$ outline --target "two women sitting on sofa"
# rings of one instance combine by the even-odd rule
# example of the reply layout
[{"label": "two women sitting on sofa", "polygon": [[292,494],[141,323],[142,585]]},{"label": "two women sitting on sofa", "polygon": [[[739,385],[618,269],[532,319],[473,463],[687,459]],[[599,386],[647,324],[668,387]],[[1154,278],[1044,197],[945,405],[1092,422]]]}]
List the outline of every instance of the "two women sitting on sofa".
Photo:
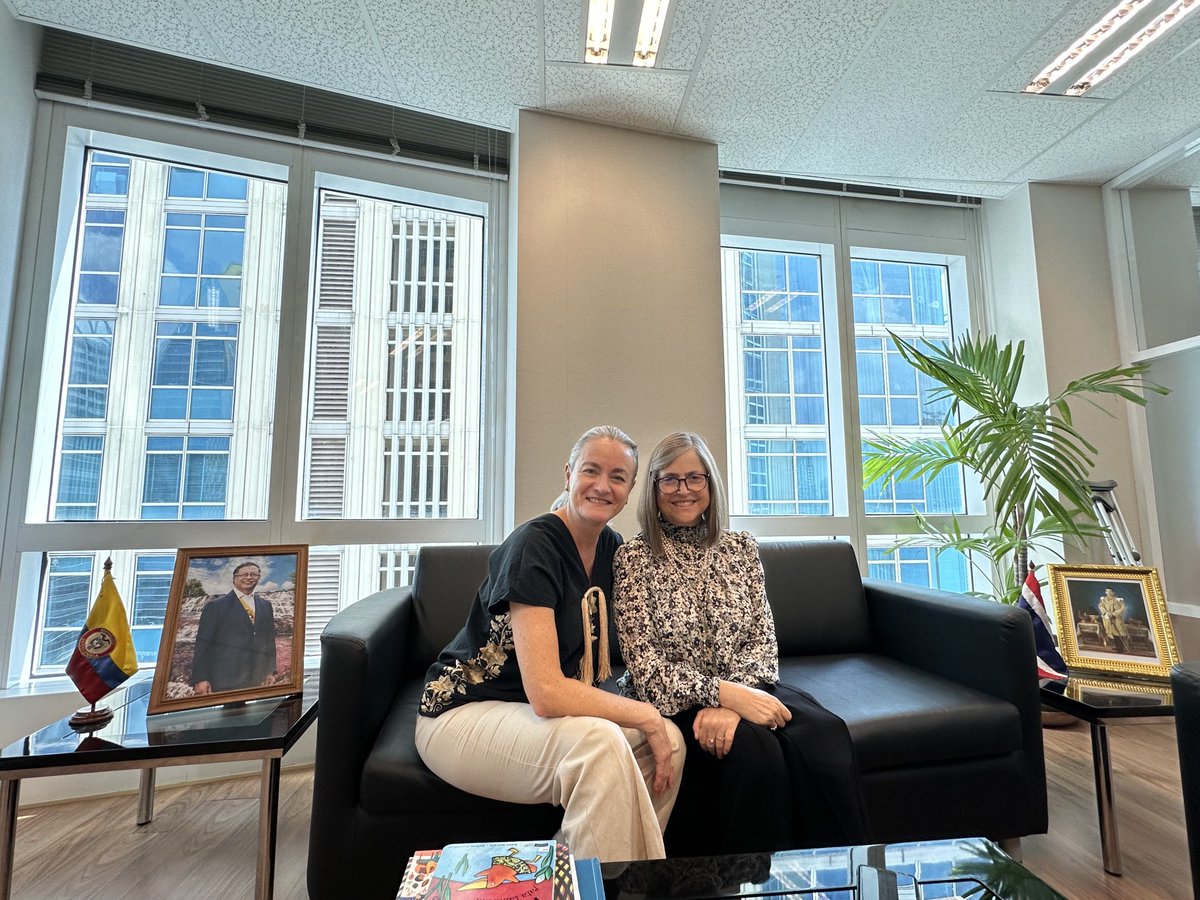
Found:
[{"label": "two women sitting on sofa", "polygon": [[[587,431],[573,447],[565,468],[566,489],[554,510],[519,526],[489,558],[489,571],[463,628],[430,669],[416,728],[417,751],[433,773],[463,790],[504,801],[561,805],[564,811],[561,838],[578,855],[613,861],[664,857],[663,832],[677,798],[693,834],[676,843],[687,852],[779,849],[802,844],[809,820],[837,818],[848,841],[865,838],[865,816],[857,786],[857,768],[845,725],[804,693],[778,687],[778,653],[756,545],[751,535],[728,532],[723,486],[708,449],[697,434],[672,434],[655,448],[638,518],[644,532],[626,546],[608,524],[626,505],[638,471],[637,445],[616,427],[602,426]],[[595,686],[610,676],[607,598],[614,595],[615,614],[627,670],[620,697]],[[804,810],[805,823],[793,822],[792,809]],[[690,749],[687,772],[681,777],[686,746]]]}]

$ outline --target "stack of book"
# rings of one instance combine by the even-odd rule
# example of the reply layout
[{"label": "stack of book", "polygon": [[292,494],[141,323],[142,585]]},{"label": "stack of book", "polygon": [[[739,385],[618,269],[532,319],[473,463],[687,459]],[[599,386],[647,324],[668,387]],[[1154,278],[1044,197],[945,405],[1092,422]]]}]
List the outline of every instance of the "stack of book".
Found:
[{"label": "stack of book", "polygon": [[439,850],[419,851],[408,859],[397,900],[605,900],[599,862],[597,858],[576,859],[565,845],[551,840],[449,844]]}]

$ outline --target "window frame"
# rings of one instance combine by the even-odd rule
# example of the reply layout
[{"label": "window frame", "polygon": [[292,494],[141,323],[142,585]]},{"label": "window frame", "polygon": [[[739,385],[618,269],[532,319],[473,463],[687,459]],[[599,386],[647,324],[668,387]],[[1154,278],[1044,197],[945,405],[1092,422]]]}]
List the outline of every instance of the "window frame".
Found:
[{"label": "window frame", "polygon": [[[323,148],[292,140],[54,101],[40,102],[20,257],[21,273],[14,299],[11,348],[2,403],[0,486],[10,498],[0,531],[0,625],[10,637],[0,643],[0,673],[9,687],[30,677],[41,620],[41,554],[54,552],[93,553],[101,560],[112,549],[173,553],[176,547],[301,543],[316,547],[363,544],[476,543],[498,541],[506,517],[505,474],[512,464],[504,439],[511,402],[507,341],[509,312],[494,293],[506,283],[508,182],[504,176],[466,172],[452,167]],[[169,520],[139,521],[53,521],[53,454],[36,452],[39,408],[49,394],[56,410],[60,378],[70,350],[71,288],[80,218],[77,212],[86,193],[83,164],[87,148],[278,180],[286,184],[286,213],[282,243],[282,292],[267,507],[265,519]],[[302,520],[297,515],[307,324],[318,183],[342,180],[386,186],[441,207],[460,202],[484,214],[482,421],[480,444],[480,510],[474,519]],[[133,581],[118,584],[128,606],[132,606]]]},{"label": "window frame", "polygon": [[[860,451],[863,429],[859,419],[851,261],[862,258],[947,265],[953,334],[961,334],[964,327],[986,329],[981,270],[982,248],[978,210],[962,208],[962,221],[955,234],[954,215],[941,215],[933,204],[840,197],[799,191],[777,192],[723,184],[721,198],[722,305],[725,341],[729,489],[739,490],[746,476],[742,413],[733,399],[741,396],[743,380],[738,312],[727,288],[738,275],[724,258],[728,249],[821,254],[822,316],[826,331],[825,359],[833,515],[731,515],[731,526],[763,538],[825,539],[831,534],[843,535],[854,545],[862,574],[868,574],[868,539],[916,534],[912,514],[866,515]],[[981,530],[988,522],[985,500],[977,484],[966,478],[966,513],[956,517],[965,531]],[[949,523],[949,515],[932,515],[927,518],[938,525]]]}]

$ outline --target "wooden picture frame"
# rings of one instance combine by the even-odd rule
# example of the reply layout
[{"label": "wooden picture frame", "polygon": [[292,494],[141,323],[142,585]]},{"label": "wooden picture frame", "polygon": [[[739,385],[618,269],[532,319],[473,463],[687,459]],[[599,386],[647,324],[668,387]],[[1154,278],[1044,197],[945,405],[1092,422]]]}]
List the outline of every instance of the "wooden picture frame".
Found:
[{"label": "wooden picture frame", "polygon": [[[307,545],[279,545],[180,549],[177,554],[148,709],[151,714],[296,694],[302,691],[307,560]],[[251,599],[243,603],[238,591]]]},{"label": "wooden picture frame", "polygon": [[1141,567],[1050,564],[1047,568],[1058,630],[1060,651],[1069,669],[1123,676],[1167,680],[1171,666],[1180,660],[1156,568]]}]

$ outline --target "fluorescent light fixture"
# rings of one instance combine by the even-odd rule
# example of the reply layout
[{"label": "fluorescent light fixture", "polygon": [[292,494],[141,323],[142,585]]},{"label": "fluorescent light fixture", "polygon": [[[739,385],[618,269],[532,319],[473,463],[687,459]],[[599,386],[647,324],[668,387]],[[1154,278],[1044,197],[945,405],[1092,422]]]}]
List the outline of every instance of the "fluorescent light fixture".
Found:
[{"label": "fluorescent light fixture", "polygon": [[672,0],[587,0],[586,38],[584,44],[584,62],[627,66],[654,67],[671,17]]},{"label": "fluorescent light fixture", "polygon": [[608,62],[608,58],[616,0],[589,0],[589,8],[586,29],[585,62],[602,64]]},{"label": "fluorescent light fixture", "polygon": [[1060,54],[1037,75],[1023,91],[1031,93],[1042,93],[1053,82],[1087,55],[1093,51],[1098,43],[1131,14],[1150,0],[1126,0],[1117,5],[1090,27],[1067,49]]},{"label": "fluorescent light fixture", "polygon": [[642,67],[650,67],[654,66],[670,6],[670,0],[644,0],[640,24],[637,34],[632,65]]},{"label": "fluorescent light fixture", "polygon": [[1065,92],[1067,95],[1078,96],[1102,81],[1116,71],[1182,21],[1187,14],[1195,10],[1200,4],[1200,0],[1176,0],[1171,6],[1145,26],[1141,31],[1102,62],[1091,70]]},{"label": "fluorescent light fixture", "polygon": [[[1022,92],[1031,93],[1047,92],[1053,85],[1070,85],[1062,93],[1072,96],[1079,96],[1102,81],[1180,22],[1186,14],[1200,6],[1199,0],[1156,0],[1123,0],[1105,14],[1031,80]],[[1117,47],[1082,77],[1068,79],[1069,72],[1082,66],[1085,61],[1096,59],[1103,46]]]}]

